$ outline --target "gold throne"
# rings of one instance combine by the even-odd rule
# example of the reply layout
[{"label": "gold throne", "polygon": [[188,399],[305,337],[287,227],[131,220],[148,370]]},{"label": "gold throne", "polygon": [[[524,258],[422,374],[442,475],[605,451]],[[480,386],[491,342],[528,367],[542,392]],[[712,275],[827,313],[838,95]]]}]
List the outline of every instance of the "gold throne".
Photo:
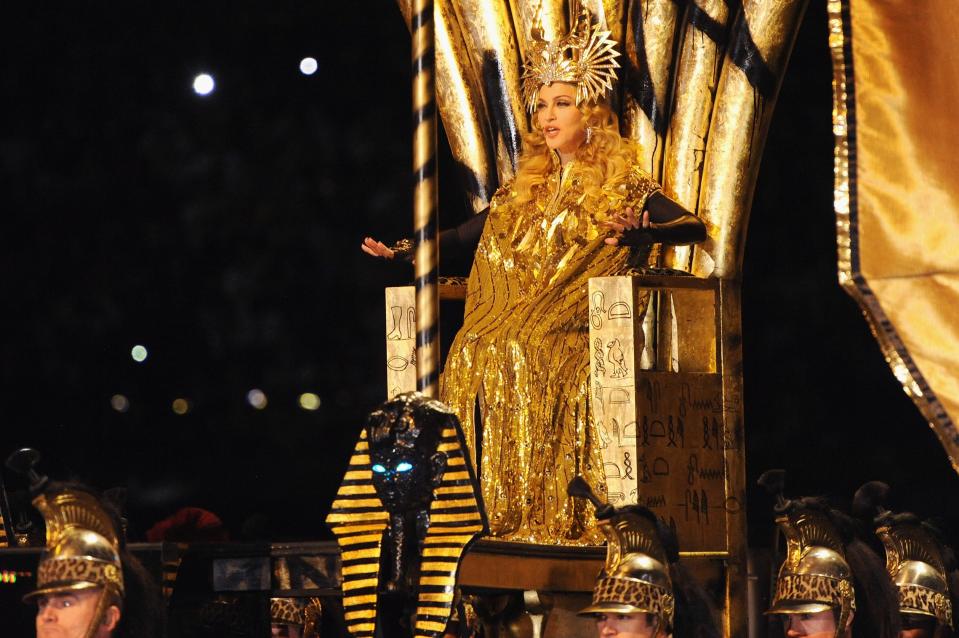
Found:
[{"label": "gold throne", "polygon": [[[603,356],[592,357],[592,409],[605,446],[609,500],[615,504],[641,501],[676,527],[686,563],[697,577],[723,591],[716,601],[725,637],[746,636],[745,474],[740,313],[740,279],[746,228],[765,138],[782,78],[807,0],[747,0],[741,5],[720,0],[585,0],[581,1],[623,46],[623,69],[613,102],[620,117],[622,134],[639,143],[649,173],[663,185],[665,193],[706,222],[709,239],[697,247],[669,247],[657,254],[656,268],[630,276],[593,279],[590,285],[590,343],[605,356],[614,340],[619,370],[603,369]],[[512,177],[528,121],[520,94],[520,74],[532,25],[539,20],[547,40],[566,33],[576,3],[562,0],[435,0],[436,99],[446,135],[474,212],[484,209],[497,186]],[[602,563],[603,551],[586,548],[503,548],[487,542],[477,544],[463,561],[459,581],[465,591],[524,591],[527,609],[541,620],[556,593],[588,592]],[[386,290],[388,395],[415,389],[413,289]],[[461,283],[440,281],[441,298],[464,298]],[[412,0],[397,0],[408,27],[412,20]],[[493,635],[510,635],[504,623]],[[502,570],[504,551],[511,569]]]}]

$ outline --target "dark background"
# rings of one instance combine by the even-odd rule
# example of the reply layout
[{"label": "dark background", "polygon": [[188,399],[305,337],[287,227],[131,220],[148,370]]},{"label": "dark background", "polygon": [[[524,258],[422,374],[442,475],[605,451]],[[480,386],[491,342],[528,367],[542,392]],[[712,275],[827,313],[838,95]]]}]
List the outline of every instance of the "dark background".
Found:
[{"label": "dark background", "polygon": [[[28,444],[44,451],[44,471],[59,478],[76,477],[101,488],[126,486],[133,539],[184,504],[218,512],[235,540],[326,539],[325,516],[365,413],[385,397],[382,288],[409,280],[408,270],[367,259],[357,247],[366,233],[390,240],[407,235],[411,226],[409,36],[393,3],[293,2],[116,3],[101,1],[78,6],[49,2],[23,3],[0,24],[2,214],[3,331],[0,374],[3,425],[0,454]],[[743,276],[747,451],[751,543],[764,545],[771,528],[767,499],[751,486],[764,468],[785,467],[789,494],[829,493],[845,499],[865,480],[884,479],[894,486],[894,505],[935,516],[957,511],[956,477],[931,431],[890,372],[858,309],[837,285],[832,183],[831,76],[824,7],[813,2],[803,25],[773,120],[752,212]],[[444,227],[462,218],[465,205],[446,151],[441,166]],[[214,75],[217,90],[204,98],[192,93],[192,79],[200,71]],[[323,401],[316,412],[300,409],[296,397],[314,391]],[[269,405],[257,411],[245,399],[253,387],[264,391]],[[320,62],[316,75],[302,76],[297,63],[308,54]],[[111,396],[121,392],[131,403],[125,414],[111,409]],[[139,365],[129,355],[133,344],[145,344],[150,357]],[[191,411],[179,416],[170,409],[174,398],[188,399]],[[8,487],[23,485],[6,472]]]}]

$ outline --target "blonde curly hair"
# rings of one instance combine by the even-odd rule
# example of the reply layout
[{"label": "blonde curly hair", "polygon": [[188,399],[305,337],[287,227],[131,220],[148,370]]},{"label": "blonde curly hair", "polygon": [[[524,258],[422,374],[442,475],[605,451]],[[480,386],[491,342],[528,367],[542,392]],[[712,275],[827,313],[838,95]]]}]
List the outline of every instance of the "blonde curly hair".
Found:
[{"label": "blonde curly hair", "polygon": [[[636,160],[638,150],[635,144],[620,136],[617,115],[605,103],[585,103],[578,106],[586,126],[592,129],[588,143],[583,143],[574,154],[575,164],[573,169],[582,181],[585,193],[602,201],[602,189],[605,184],[622,179]],[[535,198],[538,190],[543,187],[549,175],[556,170],[559,160],[555,153],[549,149],[537,117],[532,117],[532,130],[523,137],[523,146],[513,187],[518,203],[527,202]]]}]

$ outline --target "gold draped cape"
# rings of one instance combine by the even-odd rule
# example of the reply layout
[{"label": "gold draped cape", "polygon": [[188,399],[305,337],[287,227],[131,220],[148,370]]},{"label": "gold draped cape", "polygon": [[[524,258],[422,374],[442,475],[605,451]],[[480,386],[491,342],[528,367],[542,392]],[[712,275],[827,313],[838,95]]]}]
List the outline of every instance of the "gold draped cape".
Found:
[{"label": "gold draped cape", "polygon": [[955,0],[926,0],[922,2],[878,2],[862,0],[829,0],[830,37],[834,66],[834,128],[836,135],[836,175],[835,206],[838,224],[840,283],[860,303],[894,375],[935,430],[954,468],[959,472],[959,432],[954,421],[959,414],[959,164],[959,129],[955,117],[959,98],[959,14]]},{"label": "gold draped cape", "polygon": [[[574,163],[561,173],[558,164],[545,183],[535,188],[533,200],[520,204],[508,184],[495,193],[469,278],[464,322],[451,347],[442,380],[441,397],[458,414],[475,461],[477,454],[476,427],[481,426],[479,475],[492,536],[505,540],[550,544],[598,544],[603,541],[584,502],[566,496],[566,485],[577,474],[605,492],[605,480],[596,432],[589,411],[588,279],[618,274],[648,258],[649,251],[607,246],[601,222],[630,205],[641,212],[647,197],[660,187],[638,166],[631,166],[622,178],[607,181],[600,193],[587,194]],[[478,407],[481,425],[474,421]]]}]

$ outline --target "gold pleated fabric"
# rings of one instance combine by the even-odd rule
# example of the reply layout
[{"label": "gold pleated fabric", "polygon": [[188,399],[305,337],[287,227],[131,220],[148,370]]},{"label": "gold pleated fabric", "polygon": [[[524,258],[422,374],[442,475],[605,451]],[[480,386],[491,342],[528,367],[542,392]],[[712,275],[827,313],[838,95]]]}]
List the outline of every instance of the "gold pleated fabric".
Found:
[{"label": "gold pleated fabric", "polygon": [[645,172],[634,166],[624,178],[607,183],[600,197],[585,194],[574,163],[561,178],[558,166],[533,201],[518,206],[508,185],[495,194],[469,279],[464,323],[451,348],[441,385],[441,397],[460,417],[470,450],[476,456],[475,413],[478,402],[482,423],[479,469],[482,490],[492,535],[498,539],[546,544],[599,544],[603,540],[585,503],[564,493],[569,480],[578,474],[605,492],[605,481],[596,432],[588,407],[589,369],[587,286],[590,277],[620,274],[633,264],[647,261],[649,252],[606,246],[600,222],[628,206],[641,211],[649,194],[659,188]]},{"label": "gold pleated fabric", "polygon": [[959,472],[959,439],[954,420],[959,413],[959,155],[959,130],[955,114],[959,104],[959,17],[955,0],[900,2],[868,0],[830,0],[830,42],[834,61],[834,128],[836,135],[836,181],[835,200],[839,247],[839,275],[841,284],[860,303],[895,376],[937,433],[954,467]]}]

